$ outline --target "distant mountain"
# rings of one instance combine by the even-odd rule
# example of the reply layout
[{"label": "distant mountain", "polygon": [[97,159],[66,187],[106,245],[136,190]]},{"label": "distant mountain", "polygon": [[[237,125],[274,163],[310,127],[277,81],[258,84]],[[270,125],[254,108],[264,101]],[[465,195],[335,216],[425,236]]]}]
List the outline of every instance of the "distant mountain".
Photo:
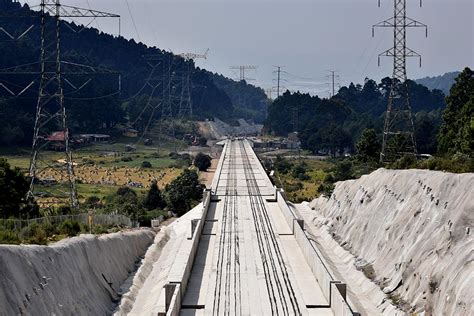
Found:
[{"label": "distant mountain", "polygon": [[419,79],[415,80],[416,83],[423,85],[431,90],[437,89],[443,91],[444,95],[448,95],[450,89],[455,82],[455,78],[460,74],[459,70],[454,72],[450,72],[446,73],[443,75],[431,77],[426,77]]}]

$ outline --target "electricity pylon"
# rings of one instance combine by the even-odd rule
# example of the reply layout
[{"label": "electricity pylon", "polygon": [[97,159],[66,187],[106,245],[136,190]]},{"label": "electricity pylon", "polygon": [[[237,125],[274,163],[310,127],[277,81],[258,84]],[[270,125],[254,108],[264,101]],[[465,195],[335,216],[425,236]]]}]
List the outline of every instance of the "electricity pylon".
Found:
[{"label": "electricity pylon", "polygon": [[249,65],[242,65],[238,66],[231,66],[230,69],[233,70],[239,70],[239,79],[240,81],[244,81],[253,80],[248,78],[245,76],[246,70],[254,70],[258,68],[257,66]]},{"label": "electricity pylon", "polygon": [[[31,179],[28,197],[32,198],[38,195],[35,190],[36,184],[44,182],[51,184],[48,195],[50,196],[48,202],[54,205],[62,203],[67,199],[72,207],[77,207],[78,201],[75,180],[70,131],[67,125],[66,108],[64,100],[63,81],[63,71],[62,67],[65,63],[61,58],[61,18],[101,18],[110,17],[117,18],[117,15],[104,12],[64,5],[58,0],[41,0],[40,9],[41,24],[40,65],[40,75],[39,92],[37,102],[29,175]],[[46,149],[54,149],[63,151],[63,159],[45,159],[42,154]],[[72,62],[68,65],[76,66]]]},{"label": "electricity pylon", "polygon": [[[382,149],[380,156],[380,162],[386,162],[393,161],[405,154],[417,155],[416,144],[414,133],[414,126],[410,102],[407,82],[406,61],[406,57],[416,57],[420,59],[420,68],[421,66],[421,56],[411,49],[406,46],[406,27],[425,27],[427,37],[427,25],[421,23],[406,16],[406,0],[394,0],[394,13],[393,17],[374,25],[372,29],[372,36],[374,36],[374,31],[375,27],[388,27],[393,28],[394,33],[393,46],[379,55],[379,66],[380,64],[380,56],[393,57],[393,73],[391,86],[388,99],[388,104],[385,119],[383,136]],[[420,7],[423,4],[420,0]],[[378,2],[380,7],[380,0]]]},{"label": "electricity pylon", "polygon": [[204,54],[188,53],[182,53],[178,55],[186,60],[186,69],[181,76],[181,92],[178,111],[178,117],[183,120],[187,117],[190,120],[192,120],[193,112],[192,97],[191,93],[193,86],[192,78],[194,71],[194,59],[207,59],[209,47]]}]

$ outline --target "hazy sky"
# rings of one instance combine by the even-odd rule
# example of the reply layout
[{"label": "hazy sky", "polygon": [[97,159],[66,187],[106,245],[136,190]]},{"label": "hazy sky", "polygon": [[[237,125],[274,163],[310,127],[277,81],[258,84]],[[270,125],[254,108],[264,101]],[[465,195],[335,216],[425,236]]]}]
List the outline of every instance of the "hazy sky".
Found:
[{"label": "hazy sky", "polygon": [[[191,0],[63,0],[62,3],[111,12],[121,14],[122,36],[138,38],[145,43],[178,53],[187,52],[201,53],[210,48],[208,60],[197,60],[198,66],[232,77],[238,77],[238,72],[228,69],[234,65],[257,65],[259,69],[248,72],[248,76],[255,79],[254,84],[267,88],[274,86],[273,65],[282,65],[288,73],[282,75],[287,81],[282,84],[293,90],[309,91],[323,95],[328,88],[325,84],[328,70],[337,70],[340,77],[340,83],[344,85],[351,81],[360,82],[367,76],[378,80],[392,73],[392,59],[386,58],[381,59],[381,66],[377,67],[377,54],[392,46],[393,34],[390,29],[377,29],[373,39],[370,26],[393,15],[393,0],[381,0],[381,7],[376,6],[378,0]],[[425,38],[424,30],[413,28],[408,31],[408,46],[423,56],[423,63],[420,69],[416,58],[408,62],[408,76],[414,78],[436,75],[474,65],[474,0],[424,0],[421,9],[418,0],[408,0],[407,15],[429,25],[429,37]],[[107,21],[99,20],[98,25],[103,31],[117,33],[117,26]],[[128,1],[135,25],[135,29],[127,5]]]}]

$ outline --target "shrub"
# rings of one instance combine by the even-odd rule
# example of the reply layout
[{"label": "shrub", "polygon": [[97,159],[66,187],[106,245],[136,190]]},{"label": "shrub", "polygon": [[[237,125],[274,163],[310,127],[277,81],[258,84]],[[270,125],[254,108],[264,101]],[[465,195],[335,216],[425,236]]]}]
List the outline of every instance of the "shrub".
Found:
[{"label": "shrub", "polygon": [[292,176],[300,180],[301,181],[305,181],[310,179],[310,177],[306,174],[307,168],[307,164],[303,162],[293,167],[292,174]]},{"label": "shrub", "polygon": [[338,162],[334,168],[333,167],[334,178],[334,182],[347,180],[353,178],[353,169],[352,171],[353,166],[352,162],[348,160],[344,160],[339,162]]},{"label": "shrub", "polygon": [[85,200],[84,205],[87,208],[98,208],[102,206],[101,203],[100,198],[96,196],[92,195],[94,196],[90,196]]},{"label": "shrub", "polygon": [[201,136],[201,137],[198,138],[198,145],[201,146],[207,146],[207,140],[206,138]]},{"label": "shrub", "polygon": [[211,165],[211,157],[200,152],[200,153],[197,154],[194,160],[194,165],[201,171],[206,171]]},{"label": "shrub", "polygon": [[49,237],[57,233],[57,229],[56,228],[52,223],[48,222],[45,222],[41,224],[42,229],[43,229],[48,237]]},{"label": "shrub", "polygon": [[150,227],[151,225],[151,220],[156,219],[161,216],[163,216],[165,219],[167,216],[167,212],[163,210],[150,210],[152,211],[147,211],[143,213],[141,217],[139,219],[140,227],[145,227],[143,226]]},{"label": "shrub", "polygon": [[133,161],[133,158],[129,156],[124,156],[126,157],[121,157],[120,161],[121,160],[123,162],[129,162]]},{"label": "shrub", "polygon": [[72,210],[70,206],[68,205],[61,205],[57,207],[56,214],[61,215],[67,215],[72,213]]},{"label": "shrub", "polygon": [[45,245],[47,242],[47,237],[46,233],[42,227],[38,224],[34,223],[24,228],[20,231],[19,236],[19,238],[24,242],[35,244],[41,244]]},{"label": "shrub", "polygon": [[19,244],[20,242],[20,240],[17,233],[15,231],[7,230],[0,230],[0,244]]},{"label": "shrub", "polygon": [[65,234],[70,237],[75,236],[80,233],[81,229],[81,227],[80,223],[76,221],[66,220],[59,226],[59,229],[60,233]]},{"label": "shrub", "polygon": [[405,169],[412,168],[416,166],[416,157],[413,155],[404,155],[404,156],[400,158],[392,164],[389,166],[393,169]]},{"label": "shrub", "polygon": [[292,164],[287,160],[284,158],[280,156],[277,156],[277,157],[274,164],[275,169],[279,172],[283,174],[284,174],[288,173],[291,169],[292,168]]},{"label": "shrub", "polygon": [[92,233],[95,234],[103,234],[108,233],[108,232],[107,228],[101,225],[94,225],[92,228]]},{"label": "shrub", "polygon": [[333,183],[324,183],[319,186],[317,191],[322,195],[327,198],[330,198],[334,190],[335,186]]},{"label": "shrub", "polygon": [[152,168],[152,164],[148,161],[143,161],[141,165],[142,168]]}]

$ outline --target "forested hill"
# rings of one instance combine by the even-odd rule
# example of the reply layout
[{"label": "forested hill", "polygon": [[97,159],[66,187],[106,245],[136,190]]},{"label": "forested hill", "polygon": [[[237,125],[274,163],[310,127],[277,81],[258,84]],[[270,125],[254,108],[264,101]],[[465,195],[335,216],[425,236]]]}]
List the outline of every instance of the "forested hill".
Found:
[{"label": "forested hill", "polygon": [[213,77],[214,82],[217,86],[225,91],[230,98],[232,103],[234,106],[234,116],[248,119],[252,119],[258,123],[262,123],[265,121],[267,113],[268,100],[263,89],[255,87],[244,81],[237,82],[216,73]]},{"label": "forested hill", "polygon": [[[373,127],[380,136],[383,128],[384,115],[387,105],[391,82],[391,78],[383,78],[380,83],[367,79],[364,85],[351,84],[346,87],[342,87],[335,96],[330,99],[323,99],[307,94],[286,92],[272,103],[268,110],[268,118],[265,125],[267,130],[279,136],[286,136],[289,132],[298,131],[303,148],[316,152],[342,152],[348,148],[354,150],[356,142],[364,129]],[[436,149],[436,136],[442,120],[442,112],[446,106],[444,94],[439,90],[431,90],[412,81],[408,81],[410,97],[415,123],[415,130],[418,148],[421,153],[433,153]]]},{"label": "forested hill", "polygon": [[455,78],[460,74],[459,70],[454,72],[450,72],[446,73],[443,75],[431,77],[426,77],[415,80],[416,82],[417,83],[425,86],[431,90],[437,89],[443,91],[444,95],[448,95],[451,88],[454,84],[455,82]]},{"label": "forested hill", "polygon": [[[170,117],[178,116],[185,97],[186,76],[190,74],[192,108],[193,119],[202,119],[216,116],[224,120],[239,117],[242,113],[248,118],[260,120],[266,111],[266,97],[261,90],[251,85],[227,79],[195,66],[193,61],[187,61],[182,58],[154,47],[101,32],[94,28],[84,28],[79,25],[62,21],[61,26],[61,60],[70,64],[63,64],[64,72],[68,71],[67,67],[76,69],[70,63],[79,63],[117,72],[121,77],[121,89],[119,93],[118,74],[74,75],[64,75],[65,102],[69,111],[68,119],[75,132],[84,131],[96,131],[101,128],[112,128],[118,123],[134,122],[133,127],[139,130],[147,123],[150,115],[155,121],[165,114]],[[0,0],[0,22],[0,26],[15,37],[20,35],[32,25],[35,26],[19,40],[13,40],[0,29],[0,70],[13,67],[17,70],[35,72],[39,72],[40,40],[40,22],[39,13],[11,0]],[[9,130],[8,136],[0,137],[0,144],[17,143],[30,143],[38,89],[38,75],[0,74],[0,135]],[[251,102],[237,102],[233,91],[239,91],[251,97]],[[18,93],[34,79],[35,83],[19,97],[12,95]],[[6,18],[1,15],[15,15],[19,18]],[[33,18],[20,18],[20,16],[36,16]],[[226,84],[215,84],[224,80]]]}]

